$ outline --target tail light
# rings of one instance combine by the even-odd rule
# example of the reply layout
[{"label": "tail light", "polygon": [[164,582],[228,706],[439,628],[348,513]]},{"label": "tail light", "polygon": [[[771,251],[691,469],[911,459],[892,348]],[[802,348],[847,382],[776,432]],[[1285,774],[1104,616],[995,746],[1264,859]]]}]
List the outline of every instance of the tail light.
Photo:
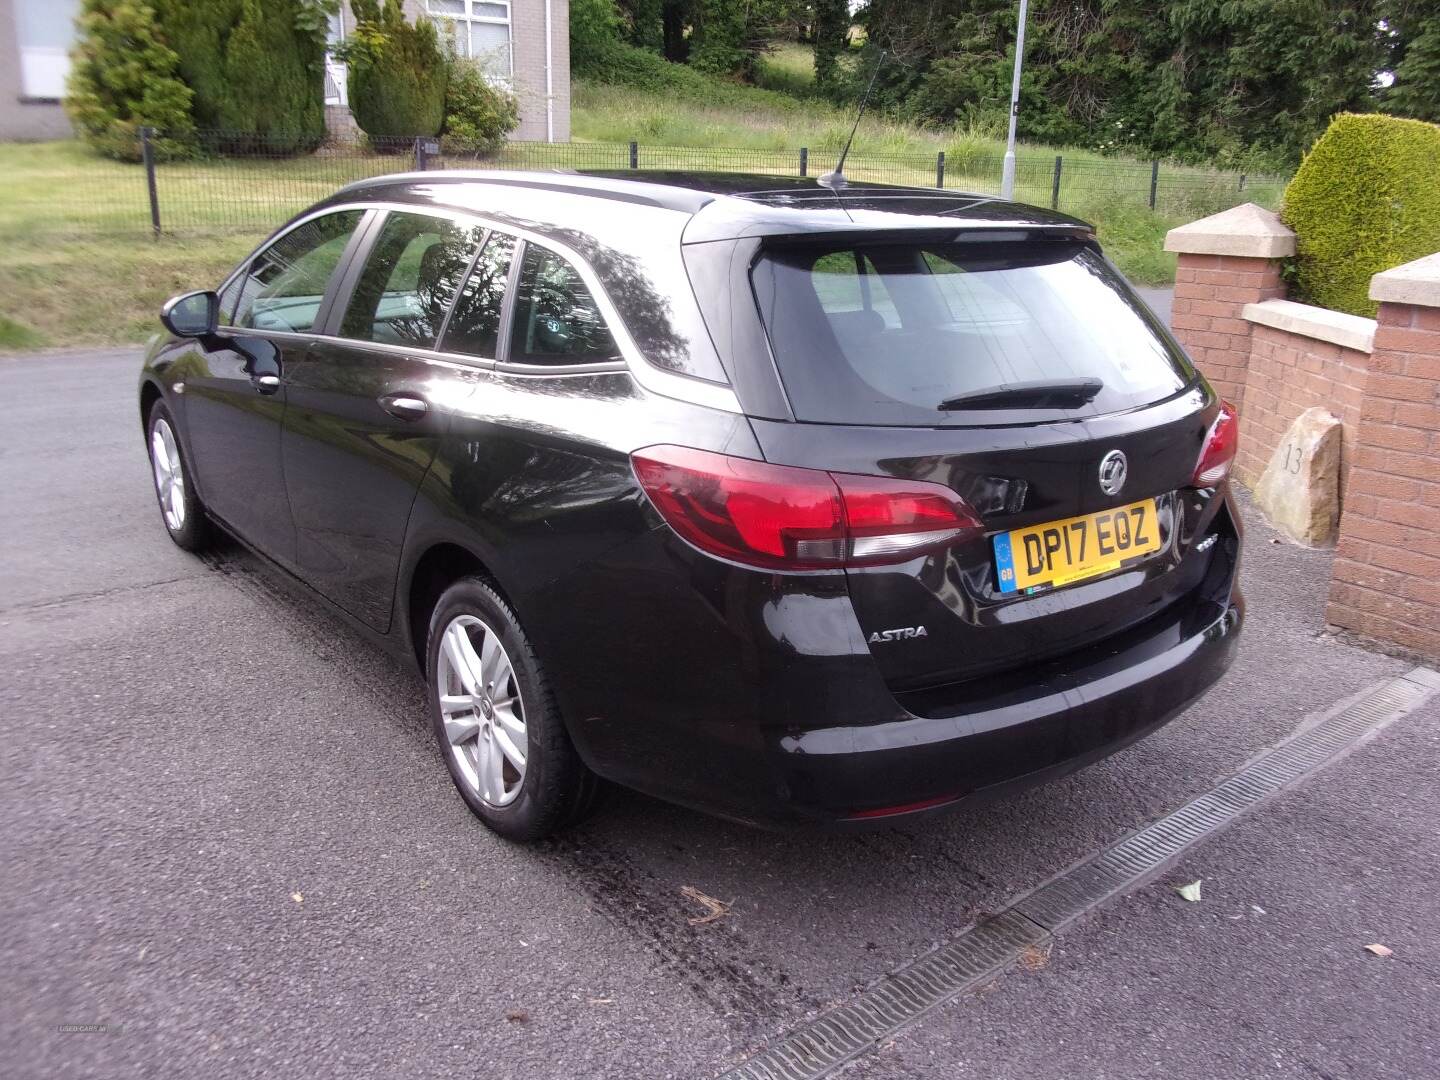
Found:
[{"label": "tail light", "polygon": [[894,563],[954,542],[983,528],[979,518],[953,490],[937,484],[784,466],[678,446],[652,446],[631,455],[636,477],[661,516],[680,536],[703,551],[752,566],[783,570],[821,569]]},{"label": "tail light", "polygon": [[1237,451],[1239,434],[1237,412],[1231,404],[1222,400],[1218,416],[1209,429],[1191,481],[1190,486],[1200,488],[1211,488],[1217,486],[1227,478]]}]

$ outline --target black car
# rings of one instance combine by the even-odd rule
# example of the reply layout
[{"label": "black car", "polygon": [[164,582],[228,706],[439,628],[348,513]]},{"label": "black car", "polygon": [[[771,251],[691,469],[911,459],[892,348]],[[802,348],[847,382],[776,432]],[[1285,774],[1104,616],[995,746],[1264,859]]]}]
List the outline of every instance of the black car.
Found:
[{"label": "black car", "polygon": [[426,172],[360,181],[292,220],[215,291],[170,300],[141,378],[140,401],[164,523],[178,545],[196,549],[214,521],[312,588],[360,628],[419,664],[429,683],[435,735],[462,798],[490,826],[513,838],[537,838],[584,813],[604,779],[731,818],[767,824],[885,822],[1058,775],[1140,738],[1193,703],[1229,666],[1242,616],[1239,519],[1227,485],[1238,420],[1103,256],[1085,223],[1035,208],[946,191],[731,175]]}]

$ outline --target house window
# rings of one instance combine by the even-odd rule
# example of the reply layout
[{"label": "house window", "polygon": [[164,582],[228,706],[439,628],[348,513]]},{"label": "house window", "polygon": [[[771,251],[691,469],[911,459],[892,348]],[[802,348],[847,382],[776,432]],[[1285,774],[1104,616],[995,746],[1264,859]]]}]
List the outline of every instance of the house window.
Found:
[{"label": "house window", "polygon": [[348,106],[348,76],[346,65],[334,55],[335,48],[345,40],[347,31],[346,22],[346,7],[342,4],[336,12],[329,15],[326,44],[324,91],[325,105]]},{"label": "house window", "polygon": [[63,97],[70,66],[69,51],[75,40],[74,21],[79,12],[79,0],[17,0],[14,12],[19,49],[21,94],[26,99],[57,100]]},{"label": "house window", "polygon": [[505,0],[426,0],[426,10],[437,22],[441,30],[449,33],[457,53],[478,61],[492,80],[508,84],[512,77],[510,3]]}]

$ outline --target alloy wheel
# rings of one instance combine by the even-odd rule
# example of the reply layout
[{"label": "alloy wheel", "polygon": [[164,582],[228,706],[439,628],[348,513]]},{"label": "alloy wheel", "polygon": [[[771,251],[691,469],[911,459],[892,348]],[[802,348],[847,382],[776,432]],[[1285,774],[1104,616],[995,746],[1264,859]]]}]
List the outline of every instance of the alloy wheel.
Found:
[{"label": "alloy wheel", "polygon": [[443,633],[436,662],[436,684],[447,743],[459,772],[473,793],[490,806],[501,807],[511,803],[520,792],[526,769],[528,741],[524,707],[511,660],[495,630],[473,615],[460,615],[450,621]]},{"label": "alloy wheel", "polygon": [[185,525],[185,480],[178,445],[172,430],[164,418],[156,420],[151,435],[151,457],[155,483],[166,524],[171,532],[179,532]]}]

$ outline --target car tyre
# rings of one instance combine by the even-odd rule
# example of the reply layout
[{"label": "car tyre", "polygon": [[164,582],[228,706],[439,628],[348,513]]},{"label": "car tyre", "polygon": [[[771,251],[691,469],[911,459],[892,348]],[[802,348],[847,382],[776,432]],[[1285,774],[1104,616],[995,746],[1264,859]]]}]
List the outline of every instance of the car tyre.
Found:
[{"label": "car tyre", "polygon": [[157,500],[160,508],[162,521],[171,540],[185,551],[198,552],[208,547],[212,538],[210,524],[195,489],[192,477],[177,435],[175,422],[165,402],[157,400],[150,409],[146,427],[148,451]]},{"label": "car tyre", "polygon": [[469,576],[446,588],[433,610],[428,629],[427,664],[432,727],[448,772],[467,807],[495,832],[516,841],[536,841],[586,816],[594,808],[602,783],[581,761],[568,735],[540,661],[513,611],[488,582]]}]

